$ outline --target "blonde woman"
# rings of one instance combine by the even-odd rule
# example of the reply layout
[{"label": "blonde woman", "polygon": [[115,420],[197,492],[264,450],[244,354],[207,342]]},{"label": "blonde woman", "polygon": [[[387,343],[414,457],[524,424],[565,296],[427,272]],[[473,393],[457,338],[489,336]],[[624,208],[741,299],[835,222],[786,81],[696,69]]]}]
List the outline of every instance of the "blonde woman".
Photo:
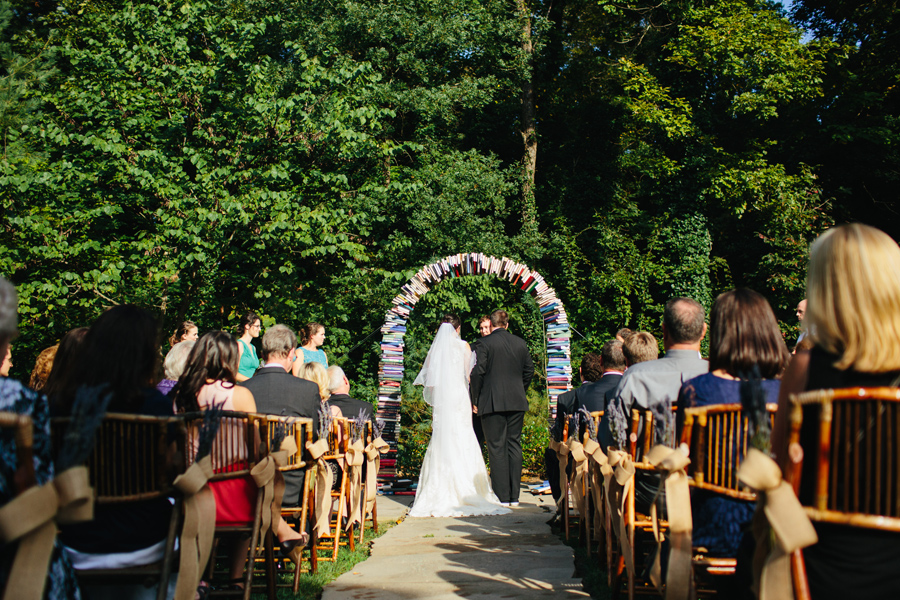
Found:
[{"label": "blonde woman", "polygon": [[330,380],[326,368],[321,364],[317,362],[310,362],[304,364],[300,370],[300,377],[313,382],[317,384],[319,388],[320,401],[325,402],[330,396],[329,386]]},{"label": "blonde woman", "polygon": [[[807,284],[807,310],[805,319],[813,344],[812,350],[797,352],[783,377],[772,447],[784,469],[789,464],[787,443],[790,417],[789,395],[806,390],[858,387],[897,386],[900,375],[900,246],[885,233],[860,223],[833,227],[812,244]],[[896,574],[900,569],[900,534],[817,522],[818,543],[803,550],[812,598],[843,597],[876,598],[897,598]],[[812,477],[801,477],[800,498],[806,503],[812,501],[802,484]],[[862,443],[872,438],[866,429],[856,432]],[[804,461],[804,472],[815,465],[813,460]],[[814,457],[814,448],[806,448],[806,456]]]}]

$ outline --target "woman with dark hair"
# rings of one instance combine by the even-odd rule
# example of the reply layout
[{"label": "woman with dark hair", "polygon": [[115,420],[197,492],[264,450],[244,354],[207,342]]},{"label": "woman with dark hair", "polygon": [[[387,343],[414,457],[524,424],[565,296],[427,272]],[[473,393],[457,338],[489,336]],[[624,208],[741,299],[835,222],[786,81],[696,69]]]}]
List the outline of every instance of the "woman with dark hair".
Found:
[{"label": "woman with dark hair", "polygon": [[70,386],[70,381],[75,371],[75,363],[82,350],[83,341],[88,331],[86,326],[72,329],[66,333],[60,341],[49,375],[42,391],[54,406],[62,390]]},{"label": "woman with dark hair", "polygon": [[241,319],[237,331],[239,337],[238,342],[239,363],[236,375],[236,382],[244,381],[252,377],[260,366],[260,362],[255,348],[252,343],[253,338],[259,337],[261,328],[261,321],[257,314],[252,311],[248,311]]},{"label": "woman with dark hair", "polygon": [[325,329],[323,325],[315,322],[310,322],[300,329],[298,333],[300,338],[300,345],[297,350],[297,358],[293,365],[292,372],[295,376],[303,378],[301,371],[304,364],[312,362],[317,362],[327,369],[328,365],[328,360],[324,351],[318,348],[324,344],[325,336]]},{"label": "woman with dark hair", "polygon": [[198,328],[196,324],[189,320],[187,320],[182,322],[169,339],[170,347],[174,347],[177,344],[183,341],[196,341],[198,338]]},{"label": "woman with dark hair", "polygon": [[[187,365],[172,393],[178,412],[193,412],[205,410],[214,404],[222,406],[223,410],[254,413],[257,409],[255,399],[249,389],[236,384],[239,356],[238,342],[229,334],[222,331],[212,331],[201,336],[195,344],[188,358]],[[216,525],[243,525],[255,518],[255,510],[258,488],[251,476],[209,483],[216,502]],[[231,559],[230,575],[235,585],[240,583],[249,544],[249,540],[236,540],[231,549]],[[279,525],[277,534],[283,550],[289,555],[302,538],[283,521]],[[235,443],[236,453],[232,458],[234,464],[246,463],[248,457],[243,443]],[[232,435],[226,419],[219,434]],[[238,439],[242,439],[241,432],[235,427],[232,432]]]},{"label": "woman with dark hair", "polygon": [[[164,416],[173,416],[172,403],[152,386],[158,358],[156,320],[149,312],[132,305],[118,305],[106,311],[89,327],[71,370],[58,393],[56,408],[61,414],[69,414],[77,392],[80,388],[98,387],[112,395],[106,410],[112,412]],[[61,538],[76,569],[115,568],[128,565],[150,564],[162,558],[172,505],[166,498],[124,504],[95,505],[93,521],[61,527]],[[129,598],[131,592],[123,592],[118,589],[111,592]],[[59,354],[67,342],[64,337]]]},{"label": "woman with dark hair", "polygon": [[[763,378],[761,384],[769,404],[777,401],[781,376],[790,357],[773,312],[767,300],[757,292],[744,288],[739,288],[722,294],[715,300],[710,317],[710,340],[709,373],[691,379],[682,386],[678,400],[679,423],[685,408],[715,404],[741,403],[741,387],[751,375]],[[692,494],[694,521],[693,544],[707,548],[710,556],[736,557],[743,530],[752,519],[755,503],[729,499],[695,490]]]}]

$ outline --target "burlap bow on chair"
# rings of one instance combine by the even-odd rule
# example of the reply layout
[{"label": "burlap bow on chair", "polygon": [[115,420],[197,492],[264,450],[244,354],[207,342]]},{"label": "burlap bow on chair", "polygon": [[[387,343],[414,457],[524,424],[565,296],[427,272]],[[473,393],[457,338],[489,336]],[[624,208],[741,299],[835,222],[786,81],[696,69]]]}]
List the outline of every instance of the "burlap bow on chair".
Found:
[{"label": "burlap bow on chair", "polygon": [[611,522],[619,541],[626,568],[629,574],[634,574],[634,564],[632,542],[632,536],[627,527],[624,520],[625,510],[625,502],[630,488],[634,483],[633,478],[635,471],[632,457],[627,453],[609,447],[607,456],[608,464],[601,466],[606,490],[607,508],[611,517]]},{"label": "burlap bow on chair", "polygon": [[559,483],[561,494],[559,501],[557,503],[557,510],[559,515],[563,515],[565,511],[569,508],[564,505],[566,500],[566,490],[568,486],[568,481],[566,472],[568,464],[568,459],[569,449],[566,443],[553,440],[552,439],[548,447],[556,452],[559,465]]},{"label": "burlap bow on chair", "polygon": [[313,459],[317,461],[315,491],[315,529],[317,537],[331,535],[330,520],[332,506],[331,493],[333,482],[333,475],[331,469],[323,457],[328,452],[329,448],[327,439],[323,438],[314,443],[308,442],[306,447]]},{"label": "burlap bow on chair", "polygon": [[365,449],[366,461],[366,502],[365,509],[366,515],[372,511],[377,495],[377,476],[380,466],[380,455],[389,451],[389,445],[379,436],[367,445]]},{"label": "burlap bow on chair", "polygon": [[576,510],[582,519],[586,519],[586,500],[585,491],[586,471],[588,467],[587,454],[585,453],[583,444],[573,437],[569,439],[568,447],[575,464],[572,486],[572,491],[575,498]]},{"label": "burlap bow on chair", "polygon": [[[692,565],[692,515],[688,477],[685,469],[690,463],[688,456],[682,451],[658,444],[647,454],[647,461],[661,473],[662,477],[660,488],[665,490],[666,505],[670,542],[669,559],[665,585],[665,600],[686,600],[691,597],[693,584]],[[650,572],[650,582],[662,592],[661,569],[662,543],[666,537],[660,531],[656,500],[651,506],[651,515],[653,530],[657,543],[657,550]]]},{"label": "burlap bow on chair", "polygon": [[279,451],[270,453],[251,469],[251,476],[263,494],[260,533],[263,535],[270,530],[275,534],[281,520],[281,507],[285,485],[283,475],[279,468],[287,465],[290,456],[297,452],[296,440],[291,436],[287,436],[283,440]]},{"label": "burlap bow on chair", "polygon": [[608,466],[608,459],[598,442],[589,438],[586,441],[583,448],[585,453],[589,458],[588,465],[592,461],[598,465],[594,468],[589,468],[592,502],[594,513],[594,535],[598,540],[604,531],[605,513],[605,501],[603,498],[603,479],[602,470],[603,466]]},{"label": "burlap bow on chair", "polygon": [[350,505],[346,527],[349,531],[354,524],[362,522],[361,510],[362,506],[362,466],[365,462],[366,457],[365,448],[361,439],[353,442],[348,449],[346,456],[346,463],[349,469],[349,483]]},{"label": "burlap bow on chair", "polygon": [[210,556],[215,530],[216,506],[214,496],[207,484],[213,472],[210,456],[206,456],[191,466],[174,480],[173,485],[183,494],[184,514],[184,523],[180,540],[180,563],[175,600],[194,600],[202,575],[202,571]]},{"label": "burlap bow on chair", "polygon": [[790,559],[793,552],[814,544],[818,541],[814,527],[790,485],[782,479],[781,469],[771,458],[759,450],[751,448],[738,471],[739,480],[758,492],[758,505],[763,506],[763,512],[770,528],[775,533],[775,542],[763,560],[760,554],[766,551],[766,524],[754,518],[753,533],[757,541],[757,555],[754,559],[754,566],[762,562],[757,584],[760,600],[779,600],[794,598]]},{"label": "burlap bow on chair", "polygon": [[42,598],[57,530],[57,523],[62,524],[89,521],[93,519],[93,491],[89,485],[88,470],[83,465],[68,469],[46,484],[29,488],[0,509],[0,540],[5,544],[20,540],[4,592],[3,600],[38,600]]}]

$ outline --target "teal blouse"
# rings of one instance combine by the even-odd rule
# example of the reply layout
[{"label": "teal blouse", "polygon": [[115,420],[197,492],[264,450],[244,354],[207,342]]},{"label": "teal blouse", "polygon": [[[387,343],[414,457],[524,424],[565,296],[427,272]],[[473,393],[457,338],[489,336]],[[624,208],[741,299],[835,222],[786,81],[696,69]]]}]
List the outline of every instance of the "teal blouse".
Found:
[{"label": "teal blouse", "polygon": [[248,344],[239,339],[239,343],[243,346],[243,352],[240,359],[238,373],[248,378],[253,376],[260,365],[260,363],[255,348],[252,344]]},{"label": "teal blouse", "polygon": [[303,363],[317,362],[328,368],[328,363],[327,356],[323,350],[311,351],[299,346],[298,350],[301,350],[303,355]]}]

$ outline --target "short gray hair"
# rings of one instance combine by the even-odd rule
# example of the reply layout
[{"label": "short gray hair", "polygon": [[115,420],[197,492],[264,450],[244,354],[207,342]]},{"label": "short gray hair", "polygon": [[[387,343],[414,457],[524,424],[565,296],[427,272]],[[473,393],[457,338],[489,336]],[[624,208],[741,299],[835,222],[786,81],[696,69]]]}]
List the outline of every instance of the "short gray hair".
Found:
[{"label": "short gray hair", "polygon": [[195,344],[195,340],[189,340],[176,343],[167,354],[164,360],[164,371],[166,379],[177,381],[184,372],[190,352]]},{"label": "short gray hair", "polygon": [[344,385],[345,373],[342,368],[336,365],[328,366],[327,372],[329,376],[329,381],[328,390],[332,393]]},{"label": "short gray hair", "polygon": [[296,345],[296,335],[288,326],[281,324],[277,324],[268,328],[262,338],[262,354],[264,358],[275,357],[286,357],[289,353]]},{"label": "short gray hair", "polygon": [[0,276],[0,345],[7,343],[14,338],[18,331],[17,326],[17,296],[15,288],[8,280]]}]

